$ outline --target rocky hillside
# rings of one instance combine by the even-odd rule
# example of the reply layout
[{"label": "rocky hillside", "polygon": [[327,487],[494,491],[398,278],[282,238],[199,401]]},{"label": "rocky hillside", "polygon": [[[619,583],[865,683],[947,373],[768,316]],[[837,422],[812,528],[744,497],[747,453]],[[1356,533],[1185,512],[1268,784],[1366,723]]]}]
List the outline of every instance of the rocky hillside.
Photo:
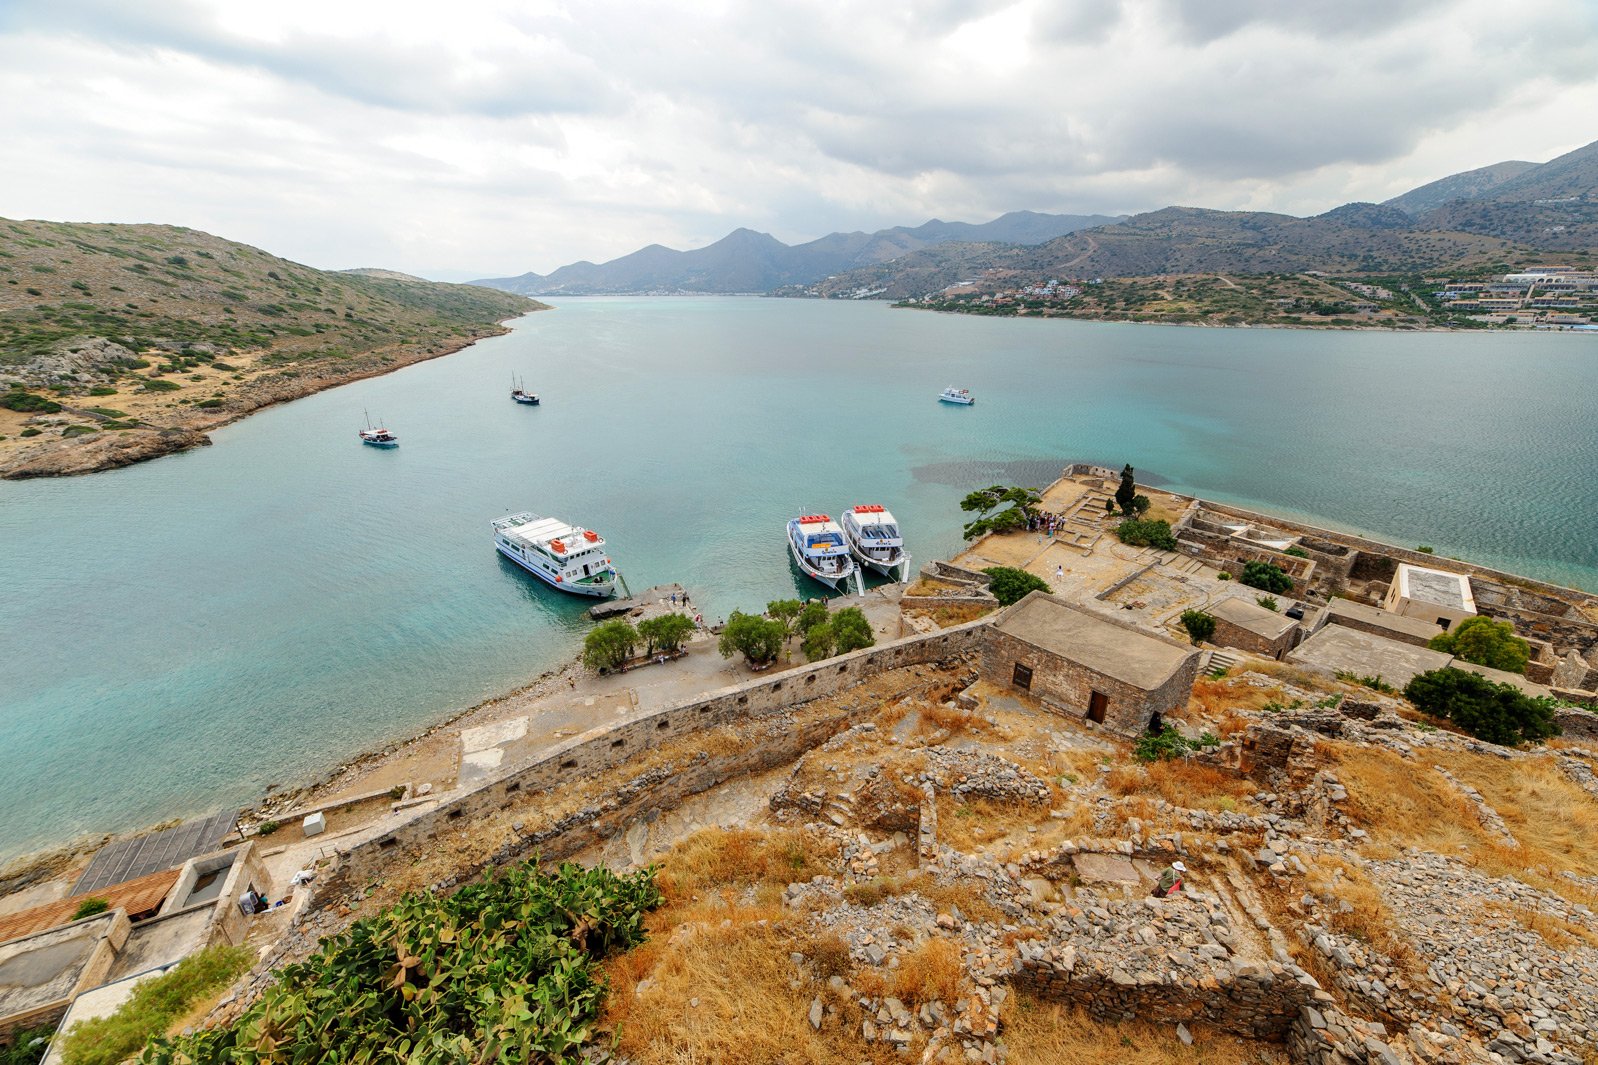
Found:
[{"label": "rocky hillside", "polygon": [[502,321],[544,306],[526,298],[472,286],[439,284],[381,271],[322,272],[210,234],[170,226],[75,224],[0,220],[0,477],[38,476],[108,468],[207,442],[203,431],[264,406],[456,350],[476,339],[503,331]]},{"label": "rocky hillside", "polygon": [[1433,181],[1384,202],[1386,206],[1394,207],[1416,217],[1456,200],[1478,198],[1490,195],[1495,188],[1510,180],[1538,167],[1539,164],[1523,161],[1505,161]]}]

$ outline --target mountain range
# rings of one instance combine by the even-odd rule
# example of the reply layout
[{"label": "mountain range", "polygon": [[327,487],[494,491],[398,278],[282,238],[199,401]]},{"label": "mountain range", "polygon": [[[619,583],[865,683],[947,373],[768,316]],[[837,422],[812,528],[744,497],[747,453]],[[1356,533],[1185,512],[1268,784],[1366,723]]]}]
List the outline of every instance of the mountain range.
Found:
[{"label": "mountain range", "polygon": [[709,246],[682,252],[655,244],[602,264],[583,261],[564,266],[545,276],[530,272],[515,277],[478,280],[472,283],[523,295],[571,295],[664,292],[735,293],[766,292],[783,286],[814,283],[837,273],[890,260],[928,247],[949,243],[994,242],[1021,245],[1038,244],[1074,231],[1118,221],[1116,217],[1097,215],[1058,215],[1016,210],[984,224],[932,220],[914,228],[900,226],[875,232],[834,233],[800,245],[788,245],[767,234],[740,227]]},{"label": "mountain range", "polygon": [[781,295],[906,297],[930,293],[977,275],[1112,277],[1202,273],[1368,272],[1454,269],[1552,255],[1578,257],[1598,251],[1598,141],[1544,163],[1504,161],[1432,181],[1380,204],[1354,202],[1312,217],[1174,206],[1129,217],[1058,215],[1018,210],[981,225],[937,221],[868,233],[836,233],[792,247],[769,235],[741,228],[707,247],[682,252],[654,244],[604,264],[577,262],[550,273],[481,280],[473,283],[526,295],[567,294],[774,292]]}]

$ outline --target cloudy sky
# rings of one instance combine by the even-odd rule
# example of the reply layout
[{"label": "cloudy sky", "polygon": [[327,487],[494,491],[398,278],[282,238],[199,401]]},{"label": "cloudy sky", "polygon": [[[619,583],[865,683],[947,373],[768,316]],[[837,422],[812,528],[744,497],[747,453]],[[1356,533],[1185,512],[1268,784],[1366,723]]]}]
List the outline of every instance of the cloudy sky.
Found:
[{"label": "cloudy sky", "polygon": [[602,261],[651,242],[693,248],[746,225],[794,243],[835,231],[944,220],[984,221],[1008,210],[1122,214],[1174,204],[1312,214],[1354,199],[1380,200],[1436,177],[1512,157],[1541,161],[1598,138],[1598,0],[1120,0],[897,0],[870,2],[523,0],[0,0],[0,216],[70,220],[169,222],[206,230],[323,268],[380,265],[448,280],[548,270],[580,258]]}]

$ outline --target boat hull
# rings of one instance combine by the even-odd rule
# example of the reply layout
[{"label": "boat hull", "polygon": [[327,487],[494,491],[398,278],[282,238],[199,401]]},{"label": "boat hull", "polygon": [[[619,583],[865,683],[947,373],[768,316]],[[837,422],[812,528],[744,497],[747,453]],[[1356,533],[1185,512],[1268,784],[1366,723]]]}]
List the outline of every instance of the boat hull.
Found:
[{"label": "boat hull", "polygon": [[540,400],[536,397],[513,397],[513,402],[523,405],[540,405]]},{"label": "boat hull", "polygon": [[510,552],[501,544],[496,542],[496,550],[504,557],[526,572],[534,576],[551,588],[572,595],[596,598],[606,598],[615,594],[616,584],[615,580],[596,584],[581,584],[573,582],[558,582],[549,575],[530,565]]},{"label": "boat hull", "polygon": [[852,563],[845,569],[836,574],[828,573],[819,570],[805,558],[795,542],[789,536],[788,541],[790,553],[798,567],[805,575],[831,589],[836,590],[841,586],[845,586],[856,571]]},{"label": "boat hull", "polygon": [[940,396],[938,402],[954,405],[974,405],[974,398],[966,398],[962,399]]},{"label": "boat hull", "polygon": [[391,449],[399,447],[398,440],[382,440],[362,439],[364,445],[381,449]]},{"label": "boat hull", "polygon": [[890,561],[875,558],[867,554],[862,550],[851,540],[849,544],[850,553],[859,565],[887,577],[897,579],[900,568],[907,566],[910,558],[902,550]]}]

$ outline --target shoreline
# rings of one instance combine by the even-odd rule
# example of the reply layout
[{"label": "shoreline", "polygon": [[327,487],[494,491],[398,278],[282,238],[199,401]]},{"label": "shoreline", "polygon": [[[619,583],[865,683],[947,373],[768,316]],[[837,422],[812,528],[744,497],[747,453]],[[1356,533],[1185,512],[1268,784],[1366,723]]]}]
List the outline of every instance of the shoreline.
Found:
[{"label": "shoreline", "polygon": [[308,375],[276,379],[270,389],[241,391],[237,395],[245,401],[261,400],[247,409],[226,411],[212,416],[189,407],[165,425],[143,425],[138,428],[50,442],[19,450],[0,462],[0,480],[21,480],[85,475],[117,469],[213,444],[209,434],[267,409],[362,380],[383,376],[410,366],[460,353],[484,339],[511,333],[508,322],[555,307],[532,300],[534,306],[460,342],[450,342],[441,350],[374,349],[370,354],[393,359],[391,363],[353,367],[340,374],[330,365]]},{"label": "shoreline", "polygon": [[[470,706],[452,708],[416,731],[349,755],[330,768],[268,787],[253,800],[239,806],[238,823],[252,825],[287,810],[308,808],[334,801],[358,785],[369,790],[374,776],[404,760],[424,760],[428,743],[445,733],[488,723],[496,718],[522,712],[537,713],[543,700],[556,693],[575,693],[580,680],[588,679],[579,656],[548,668],[519,685],[484,698]],[[88,834],[73,840],[23,853],[0,864],[0,897],[51,871],[58,873],[112,839],[130,837],[198,814],[192,813],[117,832]],[[1262,504],[1246,504],[1159,489],[1173,496],[1304,527],[1315,532],[1366,540],[1385,549],[1405,552],[1411,550],[1365,530],[1315,524],[1305,515]],[[1449,559],[1491,575],[1530,585],[1540,585],[1586,599],[1598,598],[1598,592],[1501,570],[1484,563]]]}]

